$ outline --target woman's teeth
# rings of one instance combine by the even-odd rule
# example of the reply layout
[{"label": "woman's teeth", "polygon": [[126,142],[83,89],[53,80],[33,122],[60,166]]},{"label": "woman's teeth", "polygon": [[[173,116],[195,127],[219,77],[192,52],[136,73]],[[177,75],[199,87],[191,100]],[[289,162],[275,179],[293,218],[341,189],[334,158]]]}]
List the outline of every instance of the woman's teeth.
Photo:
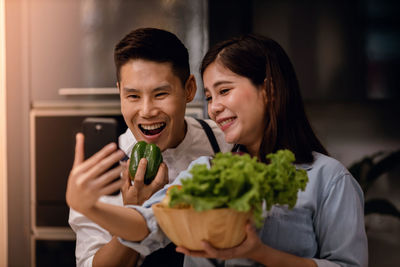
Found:
[{"label": "woman's teeth", "polygon": [[223,126],[233,121],[235,118],[230,118],[226,120],[220,122],[220,125]]}]

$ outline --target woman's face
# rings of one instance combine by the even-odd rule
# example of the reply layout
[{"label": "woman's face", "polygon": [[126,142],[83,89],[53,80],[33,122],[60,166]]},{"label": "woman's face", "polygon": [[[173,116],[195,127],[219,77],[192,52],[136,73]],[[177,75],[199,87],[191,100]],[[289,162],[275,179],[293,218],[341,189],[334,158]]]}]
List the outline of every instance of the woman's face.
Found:
[{"label": "woman's face", "polygon": [[205,70],[203,76],[205,90],[205,94],[208,104],[208,113],[211,119],[215,121],[225,134],[225,140],[229,143],[241,144],[245,146],[252,156],[257,156],[264,132],[266,121],[266,106],[267,100],[264,86],[256,87],[249,79],[234,73],[217,61],[209,65]]}]

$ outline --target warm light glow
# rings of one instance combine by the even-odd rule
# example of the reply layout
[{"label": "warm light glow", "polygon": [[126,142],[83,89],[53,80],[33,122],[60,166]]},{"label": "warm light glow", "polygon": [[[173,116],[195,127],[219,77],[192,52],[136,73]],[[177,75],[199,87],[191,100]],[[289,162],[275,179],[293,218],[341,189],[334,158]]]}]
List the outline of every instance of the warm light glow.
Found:
[{"label": "warm light glow", "polygon": [[5,10],[5,0],[0,0],[0,266],[7,266],[7,254],[8,256],[7,247],[8,240],[7,225],[7,171],[6,148],[6,78],[6,70],[5,66],[6,62],[5,57]]}]

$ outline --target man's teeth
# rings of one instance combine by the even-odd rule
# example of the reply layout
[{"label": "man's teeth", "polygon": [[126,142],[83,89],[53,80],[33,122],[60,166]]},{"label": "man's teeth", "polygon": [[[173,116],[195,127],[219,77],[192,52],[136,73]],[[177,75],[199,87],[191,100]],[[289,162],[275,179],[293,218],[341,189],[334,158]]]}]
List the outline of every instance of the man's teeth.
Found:
[{"label": "man's teeth", "polygon": [[159,128],[163,126],[165,124],[163,123],[155,123],[157,124],[147,125],[143,125],[142,123],[141,127],[146,130],[154,130]]},{"label": "man's teeth", "polygon": [[228,123],[232,122],[234,119],[235,118],[230,118],[221,122],[220,123],[221,126],[223,126],[227,124]]}]

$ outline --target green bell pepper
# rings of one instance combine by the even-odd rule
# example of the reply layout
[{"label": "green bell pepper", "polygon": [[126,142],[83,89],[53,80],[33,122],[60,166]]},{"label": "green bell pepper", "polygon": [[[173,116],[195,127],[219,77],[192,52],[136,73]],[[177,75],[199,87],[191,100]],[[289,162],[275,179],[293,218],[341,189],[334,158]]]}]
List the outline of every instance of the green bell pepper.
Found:
[{"label": "green bell pepper", "polygon": [[146,185],[150,184],[155,177],[157,173],[159,166],[163,161],[163,159],[160,148],[157,145],[149,143],[149,144],[144,141],[140,141],[135,144],[132,150],[130,159],[129,168],[130,177],[133,182],[139,163],[142,158],[146,158],[147,162],[146,172],[145,173],[144,182]]}]

